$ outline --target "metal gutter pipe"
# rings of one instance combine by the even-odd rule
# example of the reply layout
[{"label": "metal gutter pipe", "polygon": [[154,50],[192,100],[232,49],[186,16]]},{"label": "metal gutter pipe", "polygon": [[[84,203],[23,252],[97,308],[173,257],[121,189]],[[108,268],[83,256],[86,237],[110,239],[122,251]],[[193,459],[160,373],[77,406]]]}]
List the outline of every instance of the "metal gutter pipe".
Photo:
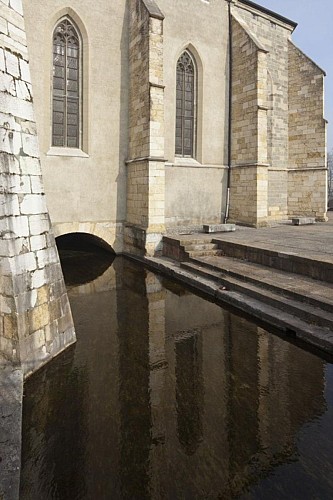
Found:
[{"label": "metal gutter pipe", "polygon": [[226,207],[225,212],[224,223],[226,223],[228,219],[229,215],[230,201],[230,191],[231,169],[231,158],[232,136],[232,80],[232,28],[231,5],[232,0],[228,0],[228,12],[229,34],[229,91],[228,122],[228,163],[227,186]]}]

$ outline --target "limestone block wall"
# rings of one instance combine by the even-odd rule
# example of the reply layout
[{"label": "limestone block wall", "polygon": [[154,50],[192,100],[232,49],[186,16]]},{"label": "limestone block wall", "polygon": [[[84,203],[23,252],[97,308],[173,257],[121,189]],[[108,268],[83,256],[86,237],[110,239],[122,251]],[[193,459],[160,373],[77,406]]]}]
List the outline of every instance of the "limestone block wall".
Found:
[{"label": "limestone block wall", "polygon": [[258,65],[258,48],[249,35],[235,18],[232,19],[232,43],[233,45],[232,52],[233,61],[232,68],[232,149],[231,156],[233,164],[252,164],[257,161],[258,141],[258,125],[257,121],[258,101],[257,97]]},{"label": "limestone block wall", "polygon": [[142,158],[149,155],[149,129],[146,127],[149,122],[149,97],[147,76],[149,71],[149,13],[142,1],[132,1],[130,12],[130,31],[129,54],[130,75],[129,88],[130,97],[129,118],[129,158]]},{"label": "limestone block wall", "polygon": [[289,46],[289,163],[288,184],[288,210],[290,215],[311,215],[320,220],[325,220],[327,203],[326,138],[326,123],[323,116],[324,72],[290,41]]},{"label": "limestone block wall", "polygon": [[45,198],[39,158],[39,151],[33,107],[31,83],[21,0],[0,0],[0,24],[2,33],[0,37],[0,352],[8,359],[22,365],[24,375],[29,374],[76,340],[70,308],[54,238],[51,228]]},{"label": "limestone block wall", "polygon": [[129,158],[127,162],[127,222],[124,233],[125,249],[131,251],[154,253],[164,230],[165,195],[164,148],[164,96],[163,73],[163,15],[153,0],[131,0],[130,5],[130,55],[129,59],[130,75],[130,85],[129,108],[130,112],[129,129]]},{"label": "limestone block wall", "polygon": [[261,82],[267,84],[268,96],[268,102],[270,102],[271,112],[270,122],[268,126],[268,133],[271,146],[270,159],[272,166],[285,168],[288,163],[288,51],[288,39],[294,27],[290,25],[269,16],[243,4],[239,4],[233,7],[238,17],[243,20],[261,45],[267,52],[267,70],[268,74],[266,80]]},{"label": "limestone block wall", "polygon": [[261,225],[267,222],[267,195],[268,191],[267,168],[267,95],[266,88],[263,84],[267,78],[267,52],[247,29],[243,22],[233,17],[232,23],[232,142],[231,159],[232,163],[231,178],[231,194],[230,219],[236,222],[253,225]]},{"label": "limestone block wall", "polygon": [[288,189],[288,62],[288,40],[296,24],[285,20],[275,18],[257,10],[253,7],[236,2],[232,9],[246,24],[247,28],[267,52],[266,63],[267,76],[261,80],[260,85],[266,86],[267,126],[267,159],[268,165],[267,180],[268,184],[267,207],[267,221],[283,219],[288,216],[287,198],[286,194]]}]

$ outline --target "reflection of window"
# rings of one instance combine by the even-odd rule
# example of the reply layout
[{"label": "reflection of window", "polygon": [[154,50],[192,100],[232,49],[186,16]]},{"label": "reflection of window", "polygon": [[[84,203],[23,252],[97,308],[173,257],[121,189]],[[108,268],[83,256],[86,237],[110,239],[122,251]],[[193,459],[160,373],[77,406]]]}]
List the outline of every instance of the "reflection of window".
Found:
[{"label": "reflection of window", "polygon": [[52,127],[52,146],[80,148],[80,95],[81,65],[80,42],[80,36],[77,29],[69,19],[65,18],[56,26],[53,36],[53,84]]},{"label": "reflection of window", "polygon": [[180,57],[177,64],[176,102],[176,144],[175,153],[182,156],[191,157],[195,157],[195,150],[196,104],[195,100],[196,86],[196,73],[194,60],[190,52],[186,51]]}]

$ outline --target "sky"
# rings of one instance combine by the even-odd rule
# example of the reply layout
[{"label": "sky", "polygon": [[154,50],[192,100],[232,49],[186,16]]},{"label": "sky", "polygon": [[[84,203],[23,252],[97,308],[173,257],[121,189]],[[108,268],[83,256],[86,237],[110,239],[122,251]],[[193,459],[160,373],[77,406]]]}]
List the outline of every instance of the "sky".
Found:
[{"label": "sky", "polygon": [[329,122],[327,130],[327,138],[328,150],[333,150],[333,0],[253,0],[258,4],[284,16],[298,24],[292,36],[294,43],[307,55],[313,60],[326,72],[325,85],[325,117]]}]

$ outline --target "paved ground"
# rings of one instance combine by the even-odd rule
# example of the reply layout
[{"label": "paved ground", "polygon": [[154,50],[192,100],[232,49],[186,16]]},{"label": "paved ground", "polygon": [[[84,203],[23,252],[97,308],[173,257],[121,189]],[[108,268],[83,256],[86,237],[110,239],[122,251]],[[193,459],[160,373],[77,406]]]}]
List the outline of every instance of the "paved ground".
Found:
[{"label": "paved ground", "polygon": [[[294,226],[289,222],[280,224],[274,227],[256,229],[237,226],[237,230],[233,233],[225,233],[222,238],[234,241],[246,243],[260,247],[268,248],[281,251],[281,252],[294,253],[301,256],[333,263],[333,212],[329,212],[329,221],[326,223],[317,223],[312,225]],[[221,235],[217,236],[220,240]]]},{"label": "paved ground", "polygon": [[[203,233],[196,233],[195,236],[201,239],[218,239],[246,244],[259,248],[263,248],[287,253],[291,253],[314,260],[333,263],[333,212],[328,212],[329,221],[325,223],[317,223],[312,225],[294,226],[288,221],[271,227],[256,229],[247,227],[237,226],[236,232],[224,233],[214,233],[207,235]],[[183,234],[182,239],[190,239],[194,237],[194,234],[190,235]]]}]

